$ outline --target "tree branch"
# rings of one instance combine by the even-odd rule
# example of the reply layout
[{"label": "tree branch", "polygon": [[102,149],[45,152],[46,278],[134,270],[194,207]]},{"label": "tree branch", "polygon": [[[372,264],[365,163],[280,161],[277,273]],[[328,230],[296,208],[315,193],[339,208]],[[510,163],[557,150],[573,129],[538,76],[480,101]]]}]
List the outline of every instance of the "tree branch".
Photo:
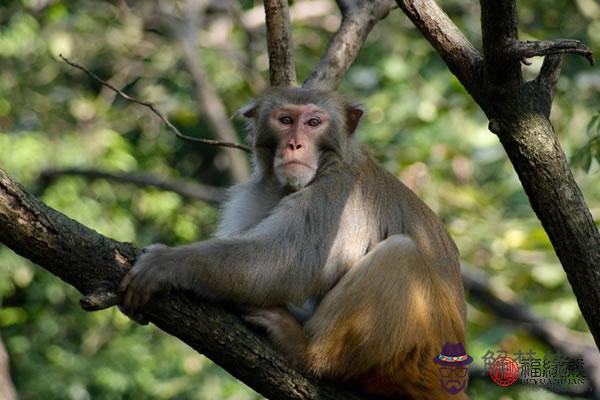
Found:
[{"label": "tree branch", "polygon": [[342,19],[340,27],[330,40],[325,53],[321,58],[317,66],[304,83],[302,87],[317,88],[324,90],[336,90],[342,78],[353,63],[368,35],[377,22],[386,17],[394,7],[394,2],[390,0],[375,0],[371,1],[361,0],[338,0],[337,2],[342,14]]},{"label": "tree branch", "polygon": [[397,0],[398,5],[440,55],[453,74],[457,76],[466,89],[476,98],[480,92],[476,83],[482,73],[483,65],[483,57],[475,48],[452,21],[437,4],[434,0]]},{"label": "tree branch", "polygon": [[[177,337],[198,351],[206,355],[233,375],[266,397],[274,400],[295,399],[357,399],[362,398],[332,384],[320,381],[291,368],[285,360],[262,339],[247,328],[238,317],[220,306],[193,299],[189,293],[173,292],[168,296],[156,296],[143,310],[144,315],[153,323],[165,331]],[[33,261],[75,287],[89,298],[97,298],[108,292],[116,293],[118,285],[125,272],[131,267],[140,250],[130,244],[118,242],[103,236],[50,208],[29,194],[0,169],[0,241],[17,253]]]},{"label": "tree branch", "polygon": [[595,61],[591,49],[578,40],[572,39],[557,39],[553,40],[529,41],[516,41],[511,44],[506,51],[512,57],[520,60],[536,56],[541,56],[570,53],[580,55],[586,58],[591,65],[594,65]]},{"label": "tree branch", "polygon": [[153,113],[180,139],[188,141],[212,145],[234,148],[240,149],[248,152],[252,151],[251,147],[245,145],[221,141],[192,137],[183,134],[171,123],[167,117],[156,108],[154,104],[145,101],[139,100],[125,93],[99,77],[98,76],[81,65],[71,61],[62,55],[58,56],[67,64],[84,72],[93,79],[102,85],[112,90],[125,100],[147,107]]},{"label": "tree branch", "polygon": [[[519,60],[512,56],[509,49],[518,39],[516,24],[517,19],[515,1],[481,0],[484,59],[484,68],[477,67],[477,56],[472,53],[463,36],[432,0],[397,0],[403,10],[410,12],[409,16],[422,31],[486,114],[490,122],[490,130],[497,134],[519,177],[533,209],[547,233],[568,277],[584,317],[597,344],[600,344],[600,280],[600,235],[579,188],[574,179],[549,119],[554,84],[558,78],[560,59],[553,55],[547,56],[539,78],[530,82],[523,82]],[[448,50],[454,47],[463,51],[458,58],[448,54]],[[473,70],[472,76],[466,76],[465,71]],[[434,33],[448,31],[450,35]]]},{"label": "tree branch", "polygon": [[296,84],[296,76],[290,20],[288,4],[287,0],[265,0],[264,5],[267,30],[267,43],[271,86],[292,86]]},{"label": "tree branch", "polygon": [[494,85],[504,88],[509,87],[514,88],[522,84],[521,65],[522,58],[512,58],[504,59],[507,53],[506,49],[518,40],[516,0],[510,0],[499,1],[491,0],[481,0],[481,18],[482,36],[485,70],[485,78],[489,85]]},{"label": "tree branch", "polygon": [[150,186],[165,190],[171,191],[189,199],[204,201],[213,204],[218,204],[225,200],[226,196],[224,189],[187,181],[174,179],[166,180],[148,174],[132,173],[121,173],[82,168],[66,168],[62,169],[54,168],[44,170],[40,173],[39,184],[42,190],[55,180],[63,176],[81,176],[89,180],[102,179],[112,180],[116,182],[135,185],[141,187]]}]

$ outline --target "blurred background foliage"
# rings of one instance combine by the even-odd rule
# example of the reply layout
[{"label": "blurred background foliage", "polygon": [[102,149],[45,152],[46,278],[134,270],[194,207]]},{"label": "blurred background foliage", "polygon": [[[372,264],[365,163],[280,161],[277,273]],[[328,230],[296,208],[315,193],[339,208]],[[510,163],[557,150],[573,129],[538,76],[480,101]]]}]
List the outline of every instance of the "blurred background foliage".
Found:
[{"label": "blurred background foliage", "polygon": [[[81,177],[64,177],[44,187],[38,177],[47,168],[82,167],[121,172],[146,172],[165,178],[182,178],[222,187],[231,183],[227,160],[219,148],[179,141],[147,109],[125,101],[58,59],[59,53],[85,65],[128,93],[155,103],[187,135],[214,137],[196,98],[194,79],[184,62],[178,37],[161,19],[167,8],[176,13],[179,2],[8,0],[0,3],[0,166],[54,208],[110,237],[143,245],[155,242],[175,244],[206,238],[214,231],[218,210],[211,205],[152,188],[136,188],[104,180],[89,181]],[[441,216],[458,245],[465,263],[490,274],[494,288],[513,291],[541,315],[578,331],[587,329],[564,273],[496,137],[488,131],[486,118],[404,14],[397,10],[375,28],[339,90],[364,104],[368,111],[357,136],[386,168],[407,183]],[[77,291],[0,245],[0,334],[8,349],[14,382],[22,399],[101,399],[134,398],[253,399],[261,397],[182,343],[152,327],[135,326],[115,309],[89,314],[79,309]],[[233,18],[223,1],[209,5],[197,33],[196,59],[205,70],[230,115],[265,85],[268,69],[261,2],[242,1],[237,8],[245,24]],[[566,56],[551,117],[596,221],[600,215],[599,163],[600,159],[600,72],[578,57]],[[522,0],[518,2],[521,39],[570,37],[582,40],[600,55],[600,5],[594,0]],[[294,1],[292,9],[298,77],[306,78],[340,20],[333,1]],[[519,328],[469,302],[469,352],[478,364],[487,349],[546,351]],[[439,2],[476,46],[480,41],[478,1],[444,0]],[[540,392],[516,388],[506,390],[487,382],[473,382],[470,389],[473,398],[539,398]],[[533,58],[531,66],[524,67],[529,78],[534,77],[542,62]],[[234,120],[241,142],[246,141],[242,121]]]}]

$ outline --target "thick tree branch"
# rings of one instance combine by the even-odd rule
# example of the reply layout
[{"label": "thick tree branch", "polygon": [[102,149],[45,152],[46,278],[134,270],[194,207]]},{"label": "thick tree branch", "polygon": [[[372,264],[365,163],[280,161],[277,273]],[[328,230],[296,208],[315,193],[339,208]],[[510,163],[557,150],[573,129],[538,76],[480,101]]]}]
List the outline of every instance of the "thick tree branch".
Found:
[{"label": "thick tree branch", "polygon": [[512,88],[517,87],[522,83],[521,66],[521,62],[522,58],[505,58],[507,54],[507,48],[518,40],[517,20],[516,1],[512,0],[499,1],[491,0],[481,0],[481,19],[483,47],[485,70],[485,78],[488,84],[504,88],[507,87]]},{"label": "thick tree branch", "polygon": [[[475,56],[469,56],[468,47],[464,38],[446,17],[441,17],[442,12],[433,0],[397,1],[423,32],[486,114],[490,122],[490,130],[497,134],[519,177],[533,209],[544,227],[566,272],[584,317],[598,345],[600,338],[600,234],[570,170],[566,159],[548,117],[550,112],[554,84],[558,78],[560,59],[553,55],[547,56],[539,78],[530,82],[523,82],[520,66],[521,60],[509,55],[511,46],[518,40],[516,24],[517,20],[515,1],[481,0],[484,61],[483,74],[478,67],[471,76],[465,76],[465,71],[473,70]],[[467,56],[453,57],[447,51],[454,47],[467,51]],[[436,33],[442,31],[453,32],[450,36]]]},{"label": "thick tree branch", "polygon": [[226,194],[224,189],[187,181],[174,179],[166,180],[148,174],[132,173],[120,173],[104,171],[94,169],[78,168],[71,168],[57,169],[53,168],[44,170],[40,173],[39,182],[40,189],[42,190],[58,178],[65,176],[81,176],[87,179],[105,179],[121,183],[130,184],[142,187],[150,186],[174,192],[185,198],[204,201],[213,204],[218,204],[225,200]]},{"label": "thick tree branch", "polygon": [[153,113],[180,139],[200,143],[206,144],[240,149],[251,153],[251,147],[245,145],[234,143],[207,139],[187,136],[181,133],[169,120],[166,116],[157,109],[155,105],[149,102],[143,101],[130,96],[101,78],[81,65],[71,61],[63,56],[58,56],[67,64],[84,72],[93,79],[102,85],[112,90],[125,100],[147,107]]},{"label": "thick tree branch", "polygon": [[342,14],[341,25],[329,42],[326,50],[315,69],[304,83],[303,87],[327,90],[336,90],[342,78],[352,64],[369,33],[378,21],[386,17],[394,7],[394,2],[390,0],[375,0],[371,1],[361,0],[338,0],[337,2]]},{"label": "thick tree branch", "polygon": [[271,86],[292,86],[296,84],[296,76],[290,20],[288,4],[287,0],[265,0],[264,5],[267,30],[267,43]]},{"label": "thick tree branch", "polygon": [[434,0],[397,0],[398,5],[440,55],[453,74],[457,76],[466,89],[476,98],[479,93],[478,80],[482,73],[483,65],[483,60],[482,56],[462,33],[459,29],[437,4]]},{"label": "thick tree branch", "polygon": [[[149,320],[165,331],[179,338],[198,351],[206,355],[239,379],[269,399],[361,399],[355,395],[330,383],[322,382],[291,368],[286,361],[263,340],[247,328],[238,317],[219,306],[193,299],[191,295],[181,292],[171,292],[169,296],[157,296],[142,310]],[[75,287],[84,294],[96,298],[103,293],[115,292],[122,276],[135,260],[139,250],[130,244],[118,242],[105,237],[50,208],[26,192],[4,172],[0,169],[0,241],[17,253],[35,262]]]}]

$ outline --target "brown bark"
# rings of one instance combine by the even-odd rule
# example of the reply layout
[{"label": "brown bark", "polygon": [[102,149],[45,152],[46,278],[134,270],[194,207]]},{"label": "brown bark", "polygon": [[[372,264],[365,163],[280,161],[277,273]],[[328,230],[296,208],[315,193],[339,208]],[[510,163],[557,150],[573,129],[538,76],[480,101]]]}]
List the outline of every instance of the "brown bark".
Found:
[{"label": "brown bark", "polygon": [[289,9],[287,0],[265,0],[264,3],[266,24],[267,28],[267,43],[271,86],[293,86],[296,82],[296,75],[293,51],[293,44],[290,23]]}]

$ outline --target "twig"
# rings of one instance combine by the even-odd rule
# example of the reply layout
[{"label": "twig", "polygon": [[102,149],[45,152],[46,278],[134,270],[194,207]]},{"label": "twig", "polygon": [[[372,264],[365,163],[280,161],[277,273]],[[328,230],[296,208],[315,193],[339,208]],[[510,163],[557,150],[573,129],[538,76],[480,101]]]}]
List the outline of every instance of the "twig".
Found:
[{"label": "twig", "polygon": [[115,306],[120,305],[122,301],[122,295],[118,293],[110,291],[99,291],[88,294],[80,299],[80,306],[86,311],[98,311]]},{"label": "twig", "polygon": [[165,180],[148,174],[130,173],[121,173],[82,168],[70,168],[58,169],[52,168],[40,172],[40,185],[42,190],[52,181],[62,176],[72,175],[84,177],[88,179],[106,179],[122,183],[131,184],[142,187],[149,186],[156,187],[165,190],[171,191],[189,199],[199,200],[214,204],[222,203],[226,197],[224,189],[214,187],[193,182],[189,182],[180,180]]},{"label": "twig", "polygon": [[140,100],[130,96],[101,78],[81,65],[71,61],[61,54],[58,56],[67,64],[82,71],[102,85],[112,90],[125,100],[144,106],[151,110],[161,121],[175,133],[176,137],[183,140],[200,143],[239,149],[248,152],[252,151],[251,147],[246,145],[208,139],[192,137],[183,134],[169,121],[167,117],[158,110],[152,103]]},{"label": "twig", "polygon": [[296,75],[293,51],[293,44],[290,23],[288,4],[287,0],[265,0],[264,2],[267,31],[267,41],[270,76],[270,82],[272,86],[293,86],[296,82]]}]

